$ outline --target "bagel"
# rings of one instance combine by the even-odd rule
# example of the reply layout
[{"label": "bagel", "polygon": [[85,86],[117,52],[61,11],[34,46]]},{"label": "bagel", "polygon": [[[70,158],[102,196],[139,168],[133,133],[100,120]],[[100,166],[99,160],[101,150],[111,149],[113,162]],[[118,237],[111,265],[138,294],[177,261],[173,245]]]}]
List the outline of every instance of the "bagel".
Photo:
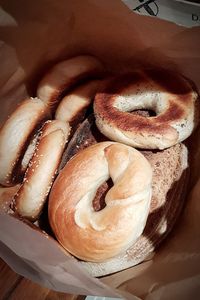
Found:
[{"label": "bagel", "polygon": [[[181,143],[161,151],[153,151],[147,150],[141,152],[149,162],[153,170],[152,185],[152,195],[149,213],[145,227],[141,236],[125,251],[120,254],[113,257],[102,262],[90,262],[82,260],[77,260],[89,274],[95,277],[102,276],[123,270],[133,266],[143,261],[150,256],[153,251],[157,249],[162,242],[167,237],[177,221],[183,208],[189,175],[188,160],[188,151],[186,146]],[[65,152],[64,160],[66,165],[69,161],[73,161],[73,157],[86,148],[102,141],[106,141],[106,137],[99,134],[95,125],[94,117],[92,115],[82,123],[76,131],[73,137],[69,143]],[[106,181],[98,190],[93,202],[94,211],[98,211],[105,206],[104,198],[106,193],[110,187],[110,183]],[[59,227],[60,235],[64,234],[63,228]],[[61,207],[57,207],[58,212]],[[111,217],[110,222],[113,222]],[[59,192],[57,195],[59,199]]]},{"label": "bagel", "polygon": [[83,120],[86,110],[91,103],[94,97],[100,86],[101,82],[101,80],[94,80],[81,85],[76,88],[69,94],[64,97],[59,104],[56,110],[55,117],[55,119],[60,120],[67,122],[69,122],[70,126],[74,127]]},{"label": "bagel", "polygon": [[49,110],[45,105],[43,101],[37,98],[31,98],[23,101],[16,109],[7,120],[2,127],[0,131],[0,184],[4,186],[11,186],[18,182],[21,178],[21,174],[18,174],[17,169],[20,159],[23,155],[26,149],[27,144],[33,135],[37,128],[41,125],[42,121],[43,121],[49,117]]},{"label": "bagel", "polygon": [[[151,195],[151,188],[152,170],[147,160],[136,150],[128,146],[122,144],[109,142],[103,142],[92,146],[80,152],[70,160],[58,176],[50,194],[48,208],[50,224],[57,238],[64,248],[77,257],[87,261],[102,261],[112,257],[126,250],[141,234],[144,228],[149,211]],[[114,184],[105,197],[106,207],[102,210],[98,212],[94,211],[92,207],[92,201],[99,186],[105,181],[109,179],[110,175]]]},{"label": "bagel", "polygon": [[84,80],[92,77],[93,78],[103,72],[103,67],[100,61],[98,61],[95,57],[87,55],[77,56],[58,63],[52,67],[42,79],[39,84],[37,90],[37,96],[44,101],[46,105],[50,106],[53,110],[57,105],[57,104],[63,97],[68,90]]},{"label": "bagel", "polygon": [[[102,93],[97,93],[94,102],[94,110],[97,126],[100,131],[111,140],[121,142],[134,147],[142,149],[165,149],[185,140],[192,132],[197,123],[196,111],[199,110],[198,95],[188,80],[179,74],[168,70],[156,69],[149,69],[142,71],[137,71],[120,75],[113,78]],[[153,110],[157,116],[147,117],[141,115],[131,114],[131,111],[139,109]]]},{"label": "bagel", "polygon": [[19,215],[31,221],[35,221],[39,216],[41,212],[56,174],[66,142],[70,131],[70,128],[68,123],[56,120],[51,121],[47,121],[42,128],[41,133],[36,149],[27,169],[23,182],[19,190],[14,197],[12,205],[13,210]]}]

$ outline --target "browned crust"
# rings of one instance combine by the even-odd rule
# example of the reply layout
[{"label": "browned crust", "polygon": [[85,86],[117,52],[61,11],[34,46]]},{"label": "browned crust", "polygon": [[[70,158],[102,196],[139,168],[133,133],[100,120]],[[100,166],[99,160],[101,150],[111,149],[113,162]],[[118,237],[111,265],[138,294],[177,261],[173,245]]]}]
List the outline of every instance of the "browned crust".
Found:
[{"label": "browned crust", "polygon": [[23,182],[19,190],[13,198],[12,207],[16,213],[32,221],[36,220],[39,216],[41,212],[44,205],[46,199],[48,195],[52,184],[57,174],[57,171],[61,158],[69,133],[69,126],[61,121],[56,120],[50,121],[49,119],[44,125],[41,130],[41,134],[39,140],[32,158],[30,162],[24,177]]},{"label": "browned crust", "polygon": [[[136,244],[129,248],[127,252],[123,253],[115,260],[102,263],[93,263],[80,261],[81,265],[93,276],[104,276],[108,274],[122,270],[135,265],[142,261],[159,246],[162,241],[167,237],[174,226],[182,210],[186,193],[189,174],[188,169],[183,172],[182,167],[182,144],[177,145],[162,151],[144,151],[142,152],[151,163],[154,169],[153,182],[154,180],[154,191],[151,203],[150,213],[147,222],[145,229],[143,234]],[[91,117],[85,120],[75,134],[76,138],[72,141],[68,155],[68,160],[80,150],[76,148],[76,142],[79,137],[80,139],[80,148],[82,149],[96,142],[102,141],[102,137],[98,140],[99,136],[94,134],[95,130],[94,118]],[[160,225],[164,217],[167,221],[166,231],[160,234],[159,229]],[[167,196],[162,195],[162,191],[155,190],[159,185],[164,190],[164,185],[168,190]],[[96,208],[99,209],[101,204],[100,195],[96,195],[99,199],[94,199]],[[104,184],[101,192],[106,190],[108,184]],[[167,178],[163,174],[167,168],[168,173]],[[108,138],[104,137],[104,141]],[[178,179],[175,183],[175,178]],[[179,177],[182,172],[181,178]],[[170,183],[171,180],[173,184]]]},{"label": "browned crust", "polygon": [[[1,140],[2,136],[5,143],[5,137],[8,130],[10,135],[18,128],[20,117],[21,116],[22,122],[24,117],[24,108],[29,106],[31,111],[32,104],[35,101],[37,101],[42,105],[41,110],[36,113],[34,118],[30,119],[27,127],[24,127],[23,136],[23,140],[21,137],[22,135],[19,131],[19,135],[16,135],[15,140],[13,137],[13,143],[17,144],[17,149],[14,156],[13,156],[9,171],[5,177],[4,181],[0,182],[5,186],[10,186],[14,185],[18,183],[22,180],[22,176],[24,175],[24,171],[21,165],[21,161],[26,150],[31,140],[43,122],[49,118],[50,116],[49,110],[45,106],[41,100],[36,98],[31,98],[25,100],[18,105],[16,109],[1,128],[0,138]],[[3,154],[6,156],[2,155],[1,160],[5,160],[7,155],[9,155],[9,144],[8,146],[8,152]],[[16,118],[16,114],[18,115],[18,119]],[[12,133],[10,132],[12,127]],[[10,136],[7,137],[10,138]]]},{"label": "browned crust", "polygon": [[[131,72],[117,76],[110,80],[104,91],[96,94],[94,104],[94,110],[96,118],[101,120],[101,122],[106,122],[106,124],[119,129],[125,132],[132,132],[138,134],[158,135],[161,136],[171,134],[172,136],[176,134],[175,130],[171,125],[174,121],[183,119],[185,116],[186,106],[193,106],[192,92],[192,88],[189,82],[179,74],[168,70],[160,69],[149,69],[142,72],[140,71]],[[169,104],[168,108],[165,112],[153,117],[147,117],[140,115],[134,115],[128,112],[123,112],[113,106],[113,104],[117,96],[125,94],[128,87],[142,84],[145,88],[145,83],[149,82],[149,78],[156,84],[158,93],[165,92],[172,94],[172,99],[169,99]],[[173,101],[173,94],[177,95],[178,101]],[[134,100],[134,94],[133,96],[133,102]]]},{"label": "browned crust", "polygon": [[78,86],[78,85],[86,83],[88,80],[93,79],[99,79],[103,78],[106,74],[106,72],[104,71],[100,71],[98,67],[94,67],[94,68],[89,70],[89,71],[79,75],[69,81],[68,79],[67,84],[64,84],[57,89],[55,91],[52,95],[49,101],[51,107],[54,112],[58,104],[64,96]]}]

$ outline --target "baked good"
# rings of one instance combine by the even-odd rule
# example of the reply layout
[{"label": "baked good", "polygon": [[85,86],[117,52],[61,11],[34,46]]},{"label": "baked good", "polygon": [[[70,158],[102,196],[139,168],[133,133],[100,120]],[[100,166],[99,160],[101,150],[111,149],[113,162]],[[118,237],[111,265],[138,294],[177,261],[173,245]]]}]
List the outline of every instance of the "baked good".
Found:
[{"label": "baked good", "polygon": [[52,109],[53,112],[59,102],[65,95],[70,89],[79,84],[85,80],[90,78],[94,79],[104,72],[103,66],[99,60],[92,56],[88,55],[80,55],[82,56],[77,56],[58,63],[53,66],[43,77],[39,83],[37,90],[37,97],[44,101],[44,103]]},{"label": "baked good", "polygon": [[[19,173],[21,159],[27,147],[27,145],[34,134],[41,125],[44,120],[49,118],[49,111],[44,102],[37,98],[31,98],[25,100],[21,103],[20,103],[16,109],[6,121],[2,127],[0,131],[0,184],[4,186],[11,186],[20,181],[23,174]],[[24,165],[23,170],[26,169]]]},{"label": "baked good", "polygon": [[[130,245],[134,243],[141,234],[144,228],[149,211],[149,207],[151,198],[151,189],[152,171],[148,162],[140,152],[131,147],[119,143],[109,142],[102,142],[91,146],[81,151],[70,160],[59,174],[54,184],[49,197],[48,209],[49,215],[49,221],[55,235],[64,248],[77,257],[87,261],[103,261],[116,255],[126,250]],[[99,187],[110,178],[112,179],[113,185],[105,196],[105,208],[97,212],[93,209],[92,202]]]},{"label": "baked good", "polygon": [[[191,134],[197,123],[197,119],[195,114],[198,97],[197,93],[193,88],[189,80],[176,72],[163,69],[147,69],[119,75],[113,78],[105,88],[103,92],[96,94],[94,102],[94,110],[97,126],[100,131],[111,140],[121,142],[134,147],[142,149],[164,149],[183,141]],[[157,115],[145,117],[147,116],[131,114],[131,111],[141,109],[152,110]]]},{"label": "baked good", "polygon": [[40,133],[40,137],[34,153],[25,174],[22,185],[21,184],[19,191],[15,195],[12,203],[12,207],[17,214],[30,220],[35,221],[40,215],[45,202],[57,171],[66,142],[70,132],[70,128],[68,123],[56,120],[48,121],[43,125]]},{"label": "baked good", "polygon": [[76,128],[77,124],[81,123],[83,120],[87,109],[93,100],[95,95],[100,88],[102,81],[100,80],[93,80],[80,85],[74,89],[62,99],[58,105],[58,106],[55,113],[55,119],[64,121],[69,123],[72,128]]},{"label": "baked good", "polygon": [[[187,148],[180,142],[188,137],[197,124],[197,92],[189,81],[179,74],[170,71],[146,69],[116,76],[111,79],[103,92],[98,92],[95,98],[94,112],[98,129],[90,117],[80,125],[66,148],[66,142],[69,135],[69,120],[73,127],[83,118],[97,87],[96,81],[88,82],[103,71],[102,63],[90,56],[79,56],[57,64],[44,76],[39,85],[37,93],[43,100],[37,100],[41,105],[45,120],[50,110],[52,118],[61,119],[46,122],[42,131],[33,136],[34,131],[43,120],[35,122],[30,135],[23,132],[23,138],[17,149],[17,169],[14,164],[7,185],[14,184],[18,168],[23,175],[29,160],[30,162],[23,181],[13,198],[11,206],[15,211],[14,216],[23,220],[34,222],[40,217],[47,199],[49,197],[49,221],[59,243],[63,245],[73,256],[92,276],[101,276],[122,270],[135,265],[147,258],[169,233],[178,218],[182,208],[187,184],[188,166],[187,162],[188,158]],[[133,145],[147,150],[138,151],[124,144]],[[140,109],[153,110],[157,115],[150,116],[148,112]],[[49,195],[53,181],[58,176]],[[136,94],[134,102],[130,94]],[[109,141],[110,138],[124,143]],[[64,232],[67,225],[68,237]],[[15,128],[11,126],[11,136]],[[70,110],[65,116],[66,108]],[[166,149],[161,151],[153,148]],[[113,180],[108,180],[110,174]],[[6,212],[10,211],[7,205]]]},{"label": "baked good", "polygon": [[[142,234],[128,249],[119,255],[101,262],[90,262],[79,260],[79,262],[92,276],[96,277],[117,272],[135,265],[146,259],[159,245],[169,234],[177,221],[182,210],[186,193],[189,172],[188,163],[188,153],[187,148],[184,144],[180,143],[172,147],[161,151],[141,151],[151,165],[153,170],[152,185],[152,195],[149,213],[147,220],[146,225]],[[106,139],[106,137],[98,134],[97,129],[95,125],[93,115],[86,119],[77,130],[69,144],[65,152],[65,158],[62,159],[66,162],[71,161],[73,156],[89,146]],[[110,187],[110,182],[107,181],[101,188],[96,195],[93,202],[93,206],[96,211],[101,210],[105,205],[104,198]]]}]

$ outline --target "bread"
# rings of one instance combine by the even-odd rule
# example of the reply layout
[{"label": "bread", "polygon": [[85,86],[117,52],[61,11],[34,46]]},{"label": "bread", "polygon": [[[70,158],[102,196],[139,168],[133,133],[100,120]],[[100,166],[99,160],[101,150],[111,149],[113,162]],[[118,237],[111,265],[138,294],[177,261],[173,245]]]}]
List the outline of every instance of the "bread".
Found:
[{"label": "bread", "polygon": [[[198,95],[191,85],[189,80],[178,73],[162,69],[147,69],[119,75],[113,78],[102,93],[97,93],[95,97],[94,106],[94,110],[97,126],[100,131],[111,140],[121,142],[134,147],[142,149],[164,149],[183,141],[190,135],[197,124],[197,120],[195,115],[196,105],[198,99]],[[132,114],[130,112],[139,109],[153,110],[156,115],[149,117]]]},{"label": "bread", "polygon": [[17,214],[34,222],[40,215],[45,202],[54,179],[56,174],[67,139],[69,135],[70,129],[69,124],[61,121],[55,120],[45,122],[41,130],[40,135],[36,149],[32,158],[30,162],[21,186],[19,190],[15,195],[13,200],[12,207]]},{"label": "bread", "polygon": [[41,100],[37,98],[31,98],[23,101],[16,109],[7,120],[2,127],[0,131],[0,183],[4,186],[11,186],[20,181],[22,174],[18,174],[18,166],[20,163],[20,159],[22,158],[25,151],[28,143],[35,132],[41,125],[43,121],[49,117],[49,110]]},{"label": "bread", "polygon": [[[79,262],[92,276],[96,277],[117,272],[135,265],[141,262],[150,255],[170,232],[177,220],[182,210],[185,196],[185,191],[187,186],[188,174],[188,152],[186,146],[181,143],[162,151],[144,151],[142,152],[148,160],[151,165],[153,170],[152,187],[152,197],[150,206],[150,210],[145,228],[142,235],[138,239],[129,249],[114,257],[103,262],[87,262],[80,259]],[[96,129],[94,125],[94,119],[91,117],[84,121],[77,131],[69,144],[64,154],[70,162],[72,156],[78,153],[80,148],[82,149],[99,142],[99,137],[96,133]],[[103,207],[102,203],[98,203],[103,199],[99,199],[93,204],[96,210]],[[106,192],[110,188],[108,183],[106,189]],[[79,135],[81,142],[77,144]],[[101,135],[100,140],[102,141],[103,137]]]},{"label": "bread", "polygon": [[[103,261],[124,251],[140,236],[144,228],[149,211],[151,195],[151,187],[152,171],[148,162],[140,152],[131,147],[119,143],[109,142],[102,142],[91,146],[81,151],[70,160],[59,174],[52,188],[49,198],[48,210],[49,214],[49,221],[55,235],[59,242],[71,253],[84,260],[97,262]],[[92,202],[99,187],[110,178],[112,179],[113,185],[105,196],[105,208],[98,212],[93,209]]]},{"label": "bread", "polygon": [[72,126],[75,127],[77,124],[82,122],[84,118],[86,110],[93,100],[96,93],[99,89],[101,82],[101,80],[93,80],[88,82],[81,85],[74,89],[61,100],[56,110],[55,115],[55,119],[60,120],[67,122]]},{"label": "bread", "polygon": [[59,102],[65,95],[69,90],[86,79],[98,77],[104,71],[103,66],[99,60],[92,56],[88,55],[80,55],[82,56],[77,56],[58,63],[53,66],[43,77],[39,83],[37,90],[37,96],[48,106],[54,111],[54,110]]}]

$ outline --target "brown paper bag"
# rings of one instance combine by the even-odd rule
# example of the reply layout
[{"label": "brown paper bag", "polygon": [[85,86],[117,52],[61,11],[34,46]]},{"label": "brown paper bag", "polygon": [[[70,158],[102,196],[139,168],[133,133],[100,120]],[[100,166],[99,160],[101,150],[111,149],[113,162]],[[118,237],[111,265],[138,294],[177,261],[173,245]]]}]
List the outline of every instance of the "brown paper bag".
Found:
[{"label": "brown paper bag", "polygon": [[[200,28],[185,28],[166,21],[137,15],[132,12],[119,0],[84,0],[65,1],[43,0],[39,1],[11,0],[1,1],[0,16],[0,58],[1,62],[0,83],[0,98],[1,104],[0,117],[1,123],[5,120],[8,114],[13,111],[17,103],[24,99],[26,95],[34,96],[37,83],[45,67],[70,56],[81,54],[92,54],[98,57],[105,65],[109,69],[117,71],[131,69],[141,65],[163,65],[180,71],[186,76],[190,78],[200,87],[200,42],[199,38]],[[77,294],[119,297],[130,299],[197,299],[196,295],[200,294],[200,228],[199,224],[200,214],[199,196],[200,190],[199,168],[200,164],[200,130],[192,136],[193,153],[191,178],[186,207],[179,222],[170,236],[156,252],[152,259],[130,269],[99,279],[92,278],[71,258],[66,256],[56,242],[18,220],[6,215],[0,215],[0,255],[16,272],[46,287],[59,291]]]}]

